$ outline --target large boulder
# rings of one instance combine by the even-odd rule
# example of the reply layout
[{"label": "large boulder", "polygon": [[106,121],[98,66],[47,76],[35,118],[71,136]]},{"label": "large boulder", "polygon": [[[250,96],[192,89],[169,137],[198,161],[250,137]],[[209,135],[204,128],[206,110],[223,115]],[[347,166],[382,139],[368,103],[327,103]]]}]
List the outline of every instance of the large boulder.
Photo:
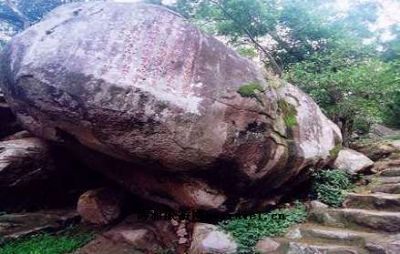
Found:
[{"label": "large boulder", "polygon": [[312,99],[294,86],[267,76],[253,63],[243,58],[214,38],[204,34],[179,15],[165,8],[153,5],[93,2],[66,5],[55,10],[42,21],[16,36],[5,49],[1,59],[0,82],[7,100],[19,119],[29,131],[38,136],[74,147],[80,145],[130,165],[122,169],[113,165],[107,168],[102,165],[98,168],[136,193],[168,205],[193,208],[237,211],[259,208],[271,204],[286,191],[302,180],[308,168],[327,165],[341,141],[340,129],[325,117]]}]

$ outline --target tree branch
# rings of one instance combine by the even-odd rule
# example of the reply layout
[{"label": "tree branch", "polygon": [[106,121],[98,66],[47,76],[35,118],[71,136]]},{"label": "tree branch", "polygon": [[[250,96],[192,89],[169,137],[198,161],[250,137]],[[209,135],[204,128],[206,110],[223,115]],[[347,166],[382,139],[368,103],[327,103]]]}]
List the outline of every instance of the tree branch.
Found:
[{"label": "tree branch", "polygon": [[22,22],[24,29],[25,29],[31,25],[31,22],[29,20],[18,8],[11,0],[5,0],[5,4],[13,11],[16,16],[17,19],[21,22]]},{"label": "tree branch", "polygon": [[214,4],[220,8],[222,12],[236,24],[239,28],[243,30],[243,31],[249,38],[256,47],[258,49],[268,58],[269,62],[272,66],[273,71],[276,75],[281,76],[282,72],[281,68],[280,67],[271,54],[259,43],[257,41],[254,37],[250,32],[250,31],[241,25],[239,21],[238,21],[216,0],[210,0],[210,2]]}]

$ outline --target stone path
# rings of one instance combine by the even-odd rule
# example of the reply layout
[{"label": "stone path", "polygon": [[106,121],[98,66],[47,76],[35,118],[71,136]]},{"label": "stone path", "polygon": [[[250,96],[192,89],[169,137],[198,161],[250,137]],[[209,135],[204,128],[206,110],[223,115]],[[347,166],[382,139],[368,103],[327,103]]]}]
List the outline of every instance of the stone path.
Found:
[{"label": "stone path", "polygon": [[[342,208],[330,208],[322,206],[314,207],[311,210],[308,222],[291,229],[284,238],[277,238],[273,239],[277,244],[272,244],[260,249],[260,253],[279,254],[364,254],[400,254],[400,167],[396,168],[389,168],[375,175],[364,177],[368,180],[369,184],[360,188],[353,193],[348,194]],[[272,250],[270,246],[275,246]]]}]

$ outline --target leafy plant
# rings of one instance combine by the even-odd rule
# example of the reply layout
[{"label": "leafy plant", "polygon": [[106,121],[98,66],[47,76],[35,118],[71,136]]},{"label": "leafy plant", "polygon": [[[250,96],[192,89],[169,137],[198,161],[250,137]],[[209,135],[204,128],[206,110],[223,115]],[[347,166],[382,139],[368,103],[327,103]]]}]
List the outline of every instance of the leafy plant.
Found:
[{"label": "leafy plant", "polygon": [[87,231],[79,232],[75,231],[77,230],[72,229],[60,235],[43,234],[27,237],[6,243],[0,246],[0,254],[61,254],[68,253],[72,252],[76,250],[93,239],[93,233]]},{"label": "leafy plant", "polygon": [[350,189],[353,185],[352,186],[351,176],[345,172],[341,170],[321,170],[313,173],[312,196],[315,198],[328,205],[335,207],[340,207],[344,200],[346,191]]},{"label": "leafy plant", "polygon": [[297,223],[304,222],[307,216],[306,208],[300,202],[296,202],[293,208],[277,209],[267,213],[262,213],[246,216],[237,217],[223,221],[219,224],[222,229],[232,234],[238,243],[239,247],[238,254],[251,254],[255,253],[254,247],[258,241],[264,237],[273,236],[279,236],[285,234],[288,228]]},{"label": "leafy plant", "polygon": [[256,98],[256,92],[262,92],[266,90],[258,83],[252,82],[243,85],[240,87],[239,88],[237,92],[243,97],[249,97]]}]

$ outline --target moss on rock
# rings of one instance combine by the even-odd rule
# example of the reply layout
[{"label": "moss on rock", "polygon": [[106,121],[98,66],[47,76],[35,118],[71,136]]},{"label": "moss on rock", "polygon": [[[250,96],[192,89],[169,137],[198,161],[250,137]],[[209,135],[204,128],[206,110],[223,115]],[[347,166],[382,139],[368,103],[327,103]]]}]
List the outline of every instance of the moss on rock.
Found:
[{"label": "moss on rock", "polygon": [[288,128],[292,128],[296,126],[298,124],[296,116],[297,116],[297,111],[295,107],[296,106],[294,106],[283,99],[282,99],[278,101],[278,106],[284,116],[284,120],[286,125]]}]

